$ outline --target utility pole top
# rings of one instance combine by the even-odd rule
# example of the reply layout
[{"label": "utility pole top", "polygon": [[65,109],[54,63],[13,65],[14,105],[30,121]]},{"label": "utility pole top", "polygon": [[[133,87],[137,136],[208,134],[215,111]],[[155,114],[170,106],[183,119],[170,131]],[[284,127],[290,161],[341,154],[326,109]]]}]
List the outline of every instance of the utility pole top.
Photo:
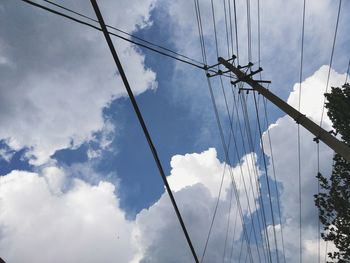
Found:
[{"label": "utility pole top", "polygon": [[[299,124],[301,125],[314,135],[317,137],[314,140],[318,143],[319,140],[323,142],[350,163],[350,147],[345,144],[339,140],[329,132],[325,130],[321,127],[308,118],[303,114],[285,102],[277,96],[261,85],[260,86],[259,82],[267,82],[252,79],[252,76],[263,70],[260,67],[257,71],[253,71],[249,74],[244,73],[237,67],[230,63],[222,57],[218,58],[219,63],[223,65],[234,74],[237,78],[237,80],[231,83],[235,85],[239,82],[244,82],[251,86],[253,90],[258,92],[291,117]],[[252,64],[248,64],[249,67]]]}]

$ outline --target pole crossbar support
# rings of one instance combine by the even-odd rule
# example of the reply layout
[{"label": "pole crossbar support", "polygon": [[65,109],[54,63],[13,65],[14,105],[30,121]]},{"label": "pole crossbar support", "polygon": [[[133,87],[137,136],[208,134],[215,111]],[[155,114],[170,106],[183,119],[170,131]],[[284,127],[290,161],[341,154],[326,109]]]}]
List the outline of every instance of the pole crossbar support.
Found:
[{"label": "pole crossbar support", "polygon": [[260,66],[259,69],[255,71],[251,71],[251,73],[247,74],[245,74],[243,73],[244,76],[241,78],[237,76],[238,79],[235,81],[231,81],[231,84],[234,85],[235,85],[240,82],[243,81],[245,82],[245,79],[251,78],[254,75],[262,71],[263,70]]},{"label": "pole crossbar support", "polygon": [[254,93],[255,90],[251,88],[239,88],[238,92],[240,95],[241,91],[246,91],[247,94],[249,94],[249,91],[253,91]]},{"label": "pole crossbar support", "polygon": [[346,160],[350,163],[350,147],[325,130],[294,108],[274,94],[264,87],[259,84],[258,81],[254,80],[247,75],[236,67],[221,57],[219,56],[218,61],[238,77],[236,78],[245,82],[279,108],[291,117],[315,136],[319,140],[327,145]]}]

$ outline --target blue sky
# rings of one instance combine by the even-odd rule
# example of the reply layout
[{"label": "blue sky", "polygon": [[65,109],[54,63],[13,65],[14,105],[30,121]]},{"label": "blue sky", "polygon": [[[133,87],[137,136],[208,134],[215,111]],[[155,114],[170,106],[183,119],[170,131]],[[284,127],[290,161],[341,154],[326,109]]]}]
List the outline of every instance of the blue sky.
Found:
[{"label": "blue sky", "polygon": [[[1,85],[0,112],[0,175],[4,186],[1,197],[3,203],[0,215],[0,240],[0,256],[20,263],[22,258],[12,251],[20,250],[32,262],[46,262],[31,250],[25,237],[34,231],[48,234],[35,239],[35,245],[47,244],[49,253],[44,257],[51,261],[56,252],[55,247],[67,248],[57,237],[56,228],[61,230],[63,240],[71,235],[79,237],[64,262],[111,262],[117,257],[122,262],[170,262],[168,258],[180,251],[179,258],[182,262],[192,262],[178,226],[150,151],[101,34],[18,1],[0,3],[0,75],[4,81]],[[218,188],[225,161],[204,71],[181,63],[116,39],[115,44],[161,160],[194,241],[197,252],[201,254],[217,196]],[[200,50],[193,3],[185,2],[149,1],[140,3],[136,1],[100,2],[101,8],[107,22],[137,36],[200,60]],[[263,78],[272,81],[271,90],[296,108],[299,88],[300,47],[302,4],[295,0],[284,4],[271,0],[261,3],[261,64],[264,69]],[[324,1],[307,3],[303,72],[302,111],[315,121],[319,121],[334,31],[338,2]],[[287,243],[286,262],[296,262],[298,217],[290,211],[297,211],[296,192],[296,124],[269,103],[267,108],[276,164],[285,234],[291,237]],[[315,146],[310,135],[302,129],[303,172],[303,220],[305,234],[302,246],[305,260],[315,260],[317,239],[315,225],[317,219],[311,196],[317,190]],[[344,80],[350,53],[348,13],[350,4],[343,3],[329,85],[341,85]],[[228,211],[230,186],[229,174],[226,169],[222,196],[206,260],[220,260],[227,218],[234,216]],[[242,160],[239,164],[231,145],[230,164],[237,181],[247,227],[251,227],[247,202],[240,174],[241,168],[247,181],[253,169],[245,160],[253,160],[255,154],[248,152],[243,156],[242,141],[237,141]],[[257,160],[256,164],[264,203],[269,205],[252,93],[246,95]],[[200,1],[209,64],[216,63],[210,1]],[[237,1],[241,64],[247,63],[246,47],[245,1]],[[218,78],[213,78],[213,85],[226,140],[229,135],[229,123]],[[219,44],[219,55],[226,56],[224,21],[222,3],[215,3]],[[61,1],[63,5],[93,17],[93,12],[88,2]],[[321,145],[321,171],[330,173],[332,151]],[[252,61],[257,62],[256,16],[252,15]],[[270,152],[267,148],[266,124],[263,120],[263,137],[268,163],[268,174],[273,181]],[[234,253],[238,253],[242,236],[242,226],[238,227],[238,237],[233,237]],[[103,252],[84,258],[79,256],[89,248],[99,248]],[[267,228],[272,243],[271,217],[267,212]],[[272,189],[273,209],[277,214],[277,195]],[[19,227],[18,218],[29,218],[26,227]],[[251,1],[251,14],[256,14],[257,1]],[[258,213],[253,209],[255,224],[261,209],[258,204]],[[326,118],[324,126],[330,129],[331,122]],[[259,202],[249,195],[250,204]],[[263,249],[263,244],[253,242],[257,248]],[[263,116],[262,98],[258,107]],[[278,242],[281,227],[277,221]],[[175,235],[171,241],[165,238],[170,234]],[[228,233],[233,233],[233,220]],[[111,233],[118,232],[118,241]],[[22,198],[17,189],[25,193]],[[229,85],[225,84],[229,95]]]}]

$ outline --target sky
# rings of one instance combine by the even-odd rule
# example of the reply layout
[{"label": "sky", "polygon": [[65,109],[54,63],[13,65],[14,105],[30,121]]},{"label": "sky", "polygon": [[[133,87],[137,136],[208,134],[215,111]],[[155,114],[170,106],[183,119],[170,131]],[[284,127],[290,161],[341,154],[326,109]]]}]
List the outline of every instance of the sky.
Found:
[{"label": "sky", "polygon": [[[0,257],[7,262],[141,262],[194,262],[167,193],[102,33],[17,0],[2,0],[0,4],[0,176]],[[113,37],[113,41],[158,153],[198,257],[205,262],[256,262],[267,262],[267,244],[270,245],[272,262],[298,262],[301,250],[303,262],[318,262],[319,255],[323,261],[326,249],[332,251],[334,246],[318,240],[318,219],[312,196],[318,192],[316,176],[318,169],[317,145],[313,140],[314,136],[300,127],[301,169],[301,215],[299,209],[297,126],[294,120],[255,93],[262,135],[258,129],[253,92],[239,94],[237,89],[230,86],[228,78],[223,78],[223,91],[219,76],[210,79],[225,141],[229,146],[229,159],[225,156],[204,70],[180,62]],[[292,106],[299,109],[316,123],[320,123],[328,74],[330,87],[344,85],[350,55],[349,2],[343,0],[332,64],[329,68],[339,1],[306,1],[303,64],[301,84],[299,80],[300,66],[303,1],[250,0],[251,28],[251,60],[254,69],[263,67],[262,78],[273,81],[268,88]],[[202,57],[194,5],[192,1],[136,0],[98,1],[106,23],[149,41],[201,61]],[[228,58],[237,47],[235,39],[227,48],[225,23],[232,0],[215,1],[199,0],[208,65],[217,64],[217,55]],[[241,66],[249,63],[246,1],[236,0],[239,58]],[[333,152],[320,142],[319,169],[325,176],[331,173]],[[95,19],[95,14],[89,1],[58,1],[55,2]],[[323,128],[330,131],[333,125],[324,112]],[[258,2],[260,22],[260,62],[258,50]],[[214,10],[217,33],[217,49],[213,25],[212,6]],[[302,224],[302,241],[299,245],[300,215]],[[245,240],[245,228],[248,233],[250,249]],[[41,0],[35,2],[57,9]],[[212,227],[207,245],[206,241],[211,223]],[[227,116],[226,101],[232,117]],[[235,132],[230,134],[230,121]],[[245,106],[248,123],[243,116]]]}]

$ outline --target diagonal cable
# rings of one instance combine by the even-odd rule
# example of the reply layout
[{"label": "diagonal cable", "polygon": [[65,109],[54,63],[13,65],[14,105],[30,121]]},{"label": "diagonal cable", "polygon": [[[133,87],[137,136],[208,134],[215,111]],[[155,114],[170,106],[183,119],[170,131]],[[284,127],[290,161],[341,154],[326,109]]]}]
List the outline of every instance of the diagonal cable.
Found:
[{"label": "diagonal cable", "polygon": [[193,246],[180,212],[177,205],[169,184],[168,182],[161,163],[154,145],[145,123],[142,115],[135,98],[131,89],[123,68],[115,49],[105,24],[97,3],[96,0],[90,0],[95,12],[108,45],[120,74],[136,114],[143,131],[146,138],[155,161],[162,179],[170,198],[172,204],[176,213],[178,219],[187,241],[195,261],[197,263],[199,262],[195,250]]}]

